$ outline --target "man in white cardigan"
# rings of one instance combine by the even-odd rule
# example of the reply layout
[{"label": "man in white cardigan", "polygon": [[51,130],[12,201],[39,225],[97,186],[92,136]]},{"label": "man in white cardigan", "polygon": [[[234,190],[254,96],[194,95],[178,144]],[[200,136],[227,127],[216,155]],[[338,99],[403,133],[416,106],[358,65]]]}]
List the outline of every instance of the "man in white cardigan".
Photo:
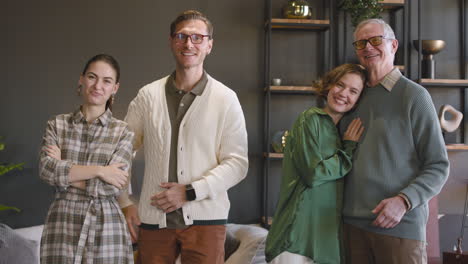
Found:
[{"label": "man in white cardigan", "polygon": [[224,263],[224,244],[228,214],[230,205],[227,190],[245,178],[248,169],[247,138],[244,116],[236,94],[230,89],[210,76],[204,71],[203,64],[205,58],[211,51],[213,44],[213,28],[207,17],[197,11],[189,10],[179,15],[171,25],[169,41],[176,63],[176,69],[172,74],[143,87],[130,105],[125,119],[135,133],[134,150],[144,146],[145,162],[144,181],[138,207],[128,198],[128,193],[124,193],[119,199],[120,205],[123,209],[133,241],[138,241],[139,257],[142,263],[173,263],[180,253],[182,263]]}]

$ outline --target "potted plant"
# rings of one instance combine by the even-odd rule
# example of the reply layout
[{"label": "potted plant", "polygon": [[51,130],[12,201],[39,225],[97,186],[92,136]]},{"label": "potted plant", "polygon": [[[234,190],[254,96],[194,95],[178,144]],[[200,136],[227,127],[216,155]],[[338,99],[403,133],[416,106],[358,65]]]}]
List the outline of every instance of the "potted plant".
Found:
[{"label": "potted plant", "polygon": [[361,21],[372,18],[381,18],[380,14],[383,10],[382,4],[377,3],[383,0],[342,0],[339,6],[342,10],[350,14],[353,27],[356,27]]},{"label": "potted plant", "polygon": [[[23,167],[24,163],[15,164],[1,163],[0,164],[0,176],[4,175],[13,170],[17,170],[15,169],[21,170]],[[0,211],[9,210],[13,210],[18,212],[21,210],[15,207],[9,206],[8,206],[1,204],[0,205]],[[2,142],[0,142],[0,151],[4,150],[5,146],[6,145]]]}]

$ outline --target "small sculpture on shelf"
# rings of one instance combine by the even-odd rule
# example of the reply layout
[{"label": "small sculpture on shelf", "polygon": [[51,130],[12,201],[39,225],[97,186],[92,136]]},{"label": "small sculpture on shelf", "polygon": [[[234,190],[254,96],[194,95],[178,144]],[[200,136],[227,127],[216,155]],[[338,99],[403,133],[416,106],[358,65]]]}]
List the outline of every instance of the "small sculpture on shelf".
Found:
[{"label": "small sculpture on shelf", "polygon": [[[453,106],[446,104],[447,105],[442,105],[439,111],[439,119],[441,127],[444,133],[445,132],[453,132],[459,127],[461,122],[463,118],[463,113],[462,113],[454,108]],[[447,112],[451,114],[451,118],[446,120],[445,115],[446,111]]]},{"label": "small sculpture on shelf", "polygon": [[[422,40],[421,47],[423,56],[422,63],[422,78],[426,78],[435,79],[435,62],[432,56],[443,50],[445,46],[445,41],[441,40]],[[415,49],[419,51],[419,40],[413,40],[413,44]]]},{"label": "small sculpture on shelf", "polygon": [[310,19],[311,15],[311,7],[309,3],[305,0],[289,0],[287,4],[283,7],[283,15],[285,18],[292,19]]},{"label": "small sculpture on shelf", "polygon": [[279,153],[283,153],[286,143],[286,139],[289,133],[288,129],[284,131],[279,131],[274,134],[272,138],[272,142],[271,144],[274,152]]},{"label": "small sculpture on shelf", "polygon": [[272,85],[275,86],[280,86],[282,81],[281,78],[273,78],[271,82]]}]

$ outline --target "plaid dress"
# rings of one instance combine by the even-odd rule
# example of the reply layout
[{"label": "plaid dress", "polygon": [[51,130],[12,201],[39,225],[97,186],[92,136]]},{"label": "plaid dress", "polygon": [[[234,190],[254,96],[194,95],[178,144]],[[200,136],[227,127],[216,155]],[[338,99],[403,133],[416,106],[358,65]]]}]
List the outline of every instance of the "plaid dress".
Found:
[{"label": "plaid dress", "polygon": [[112,113],[108,110],[92,123],[88,124],[79,108],[75,113],[59,115],[49,120],[43,140],[42,145],[57,145],[61,151],[61,161],[47,156],[45,152],[41,150],[39,168],[40,178],[56,188],[56,194],[55,199],[49,209],[41,241],[41,263],[79,264],[83,263],[98,264],[133,263],[132,246],[125,219],[116,200],[120,192],[119,189],[96,178],[91,179],[86,181],[86,190],[81,190],[70,185],[69,180],[69,170],[74,165],[99,165],[104,166],[116,163],[125,163],[128,170],[131,166],[133,133],[127,128],[127,124],[112,117]]}]

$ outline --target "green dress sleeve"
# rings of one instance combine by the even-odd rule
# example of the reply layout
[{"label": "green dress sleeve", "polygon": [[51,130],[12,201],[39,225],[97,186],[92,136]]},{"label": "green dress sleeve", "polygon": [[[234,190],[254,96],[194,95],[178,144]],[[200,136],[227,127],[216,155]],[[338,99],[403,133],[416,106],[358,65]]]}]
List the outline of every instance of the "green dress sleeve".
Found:
[{"label": "green dress sleeve", "polygon": [[336,126],[328,115],[310,114],[306,112],[300,116],[294,125],[289,138],[286,151],[287,151],[300,177],[304,182],[307,187],[312,187],[341,178],[352,168],[352,153],[356,147],[357,143],[352,141],[347,141],[341,142]]}]

